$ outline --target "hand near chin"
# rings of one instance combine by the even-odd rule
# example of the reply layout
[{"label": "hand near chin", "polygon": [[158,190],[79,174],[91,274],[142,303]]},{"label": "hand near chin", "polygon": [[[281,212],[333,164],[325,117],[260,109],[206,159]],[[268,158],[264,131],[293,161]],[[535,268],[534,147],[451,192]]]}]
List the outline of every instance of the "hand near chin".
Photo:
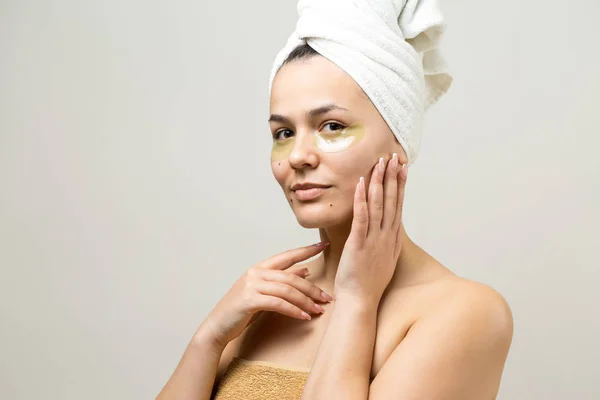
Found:
[{"label": "hand near chin", "polygon": [[355,190],[353,209],[354,213],[351,231],[343,250],[335,280],[334,289],[336,299],[350,298],[372,304],[378,304],[393,275],[401,250],[401,234],[402,212],[407,170],[403,171],[395,153],[387,164],[382,158],[373,170],[367,190],[363,177],[359,182]]},{"label": "hand near chin", "polygon": [[312,282],[305,279],[309,272],[308,268],[297,269],[291,267],[320,253],[329,243],[321,242],[314,245],[292,249],[269,258],[247,269],[218,303],[205,320],[202,327],[202,332],[206,332],[214,345],[223,349],[231,341],[237,337],[265,311],[273,312],[288,316],[292,318],[307,320],[311,319],[310,313],[319,314],[325,310],[316,302],[330,302],[333,298]]}]

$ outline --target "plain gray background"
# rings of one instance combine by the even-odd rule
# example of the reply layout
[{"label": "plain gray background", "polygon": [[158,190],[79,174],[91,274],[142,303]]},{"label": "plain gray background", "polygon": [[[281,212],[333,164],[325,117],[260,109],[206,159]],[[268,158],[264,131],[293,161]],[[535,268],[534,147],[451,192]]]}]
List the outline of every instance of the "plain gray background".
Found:
[{"label": "plain gray background", "polygon": [[[270,255],[319,240],[317,233],[299,227],[270,171],[270,134],[268,128],[268,78],[272,61],[296,24],[296,1],[170,1],[108,0],[89,2],[70,0],[0,0],[0,399],[152,399],[166,382],[193,333],[206,315],[246,268]],[[450,92],[429,113],[421,154],[410,172],[404,211],[406,231],[416,242],[459,275],[491,285],[507,297],[515,317],[515,333],[500,392],[499,399],[600,399],[599,265],[596,252],[600,248],[599,75],[600,3],[596,1],[514,0],[496,1],[458,0],[442,3],[448,27],[442,48],[456,80]]]}]

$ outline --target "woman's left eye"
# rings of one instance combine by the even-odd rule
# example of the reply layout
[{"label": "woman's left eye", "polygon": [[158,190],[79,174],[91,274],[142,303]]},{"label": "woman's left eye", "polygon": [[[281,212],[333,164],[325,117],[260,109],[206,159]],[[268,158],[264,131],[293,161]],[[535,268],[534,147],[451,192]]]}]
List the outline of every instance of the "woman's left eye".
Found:
[{"label": "woman's left eye", "polygon": [[334,132],[337,131],[342,130],[345,126],[338,123],[332,122],[325,124],[324,127],[329,126],[332,128],[329,130]]}]

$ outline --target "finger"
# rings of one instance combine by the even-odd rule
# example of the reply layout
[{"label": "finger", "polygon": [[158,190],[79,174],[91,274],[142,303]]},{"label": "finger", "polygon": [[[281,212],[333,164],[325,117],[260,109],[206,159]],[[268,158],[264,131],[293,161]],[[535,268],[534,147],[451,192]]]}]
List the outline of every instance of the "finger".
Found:
[{"label": "finger", "polygon": [[257,267],[261,268],[285,270],[286,269],[301,261],[303,261],[321,252],[329,243],[327,242],[319,242],[319,243],[285,251],[257,264]]},{"label": "finger", "polygon": [[360,240],[366,238],[369,225],[369,212],[367,202],[364,178],[361,176],[355,190],[353,208],[353,216],[351,230],[350,234],[352,238]]},{"label": "finger", "polygon": [[397,189],[397,197],[396,214],[394,218],[393,229],[399,230],[402,220],[404,199],[406,182],[407,182],[408,165],[404,164],[399,169],[397,175],[398,182]]},{"label": "finger", "polygon": [[398,161],[397,154],[394,152],[392,158],[388,162],[384,180],[384,209],[381,227],[385,230],[393,228],[393,225],[397,211],[398,189],[397,191],[398,183]]},{"label": "finger", "polygon": [[382,156],[374,169],[371,178],[369,185],[368,199],[369,221],[369,231],[378,230],[381,228],[381,223],[383,211],[383,187],[382,185],[385,168],[385,163]]},{"label": "finger", "polygon": [[402,230],[400,230],[397,232],[396,241],[394,247],[394,260],[398,260],[399,257],[402,250]]},{"label": "finger", "polygon": [[[279,282],[293,287],[301,292],[315,301],[328,302],[333,298],[331,297],[327,298],[327,293],[313,283],[297,275],[288,273],[287,271],[269,270],[261,270],[262,279],[274,282]],[[321,294],[325,292],[325,295]]]},{"label": "finger", "polygon": [[294,274],[303,278],[307,277],[310,273],[311,272],[307,269],[309,268],[301,268],[297,269],[288,269],[287,272]]},{"label": "finger", "polygon": [[308,320],[312,319],[311,316],[300,308],[276,296],[262,295],[256,302],[256,308],[262,311],[270,311],[279,313],[297,319]]},{"label": "finger", "polygon": [[[316,303],[310,298],[294,287],[283,283],[264,280],[256,284],[256,290],[261,294],[279,298],[292,305],[308,313],[321,313],[324,311],[322,307]],[[284,310],[289,308],[286,306]],[[281,306],[284,303],[280,303]]]}]

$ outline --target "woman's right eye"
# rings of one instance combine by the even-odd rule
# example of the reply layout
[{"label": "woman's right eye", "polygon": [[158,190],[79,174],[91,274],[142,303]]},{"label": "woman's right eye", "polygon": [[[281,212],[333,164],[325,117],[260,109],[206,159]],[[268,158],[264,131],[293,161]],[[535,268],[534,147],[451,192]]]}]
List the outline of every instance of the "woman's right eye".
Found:
[{"label": "woman's right eye", "polygon": [[273,139],[276,140],[281,140],[289,138],[290,137],[284,137],[282,138],[280,134],[285,132],[289,132],[291,134],[293,133],[288,129],[283,129],[278,131],[273,134]]}]

